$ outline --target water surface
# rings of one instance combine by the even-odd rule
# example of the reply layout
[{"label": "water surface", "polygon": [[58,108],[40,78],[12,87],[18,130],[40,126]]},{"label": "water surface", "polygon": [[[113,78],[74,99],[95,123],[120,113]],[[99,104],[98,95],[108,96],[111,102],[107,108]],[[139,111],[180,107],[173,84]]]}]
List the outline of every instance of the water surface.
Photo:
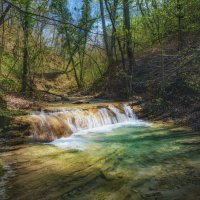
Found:
[{"label": "water surface", "polygon": [[57,199],[76,200],[116,200],[131,199],[135,200],[140,199],[181,199],[190,199],[192,200],[200,198],[200,147],[196,141],[200,141],[199,134],[185,130],[170,128],[158,128],[144,124],[132,124],[130,123],[114,129],[89,130],[83,133],[76,134],[67,139],[60,139],[48,144],[31,144],[18,147],[12,151],[6,152],[1,156],[5,164],[11,168],[12,172],[6,180],[6,196],[4,193],[4,199],[15,199],[25,200],[30,199],[53,200]]}]

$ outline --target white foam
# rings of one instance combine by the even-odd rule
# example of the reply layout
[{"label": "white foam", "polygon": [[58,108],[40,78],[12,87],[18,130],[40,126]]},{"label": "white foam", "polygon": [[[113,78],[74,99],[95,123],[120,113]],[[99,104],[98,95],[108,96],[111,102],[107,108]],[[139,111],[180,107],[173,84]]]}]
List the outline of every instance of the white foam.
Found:
[{"label": "white foam", "polygon": [[86,141],[84,141],[80,138],[73,135],[67,138],[62,138],[55,140],[54,141],[49,144],[51,144],[58,147],[62,149],[72,149],[79,150],[83,151],[84,150],[86,145]]},{"label": "white foam", "polygon": [[70,137],[57,139],[50,143],[51,144],[63,149],[68,149],[85,150],[89,141],[87,143],[87,139],[88,138],[84,139],[80,136],[85,136],[85,135],[93,133],[97,134],[102,133],[107,133],[117,128],[130,126],[133,127],[140,127],[140,126],[144,127],[151,126],[151,123],[136,119],[137,120],[128,121],[121,123],[114,124],[108,125],[103,126],[79,131],[75,133],[73,133]]}]

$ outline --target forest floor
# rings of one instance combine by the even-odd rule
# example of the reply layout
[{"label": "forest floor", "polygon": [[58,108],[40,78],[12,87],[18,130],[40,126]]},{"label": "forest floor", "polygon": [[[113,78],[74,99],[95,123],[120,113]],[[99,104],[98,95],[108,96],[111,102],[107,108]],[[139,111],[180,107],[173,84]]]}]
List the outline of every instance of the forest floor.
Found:
[{"label": "forest floor", "polygon": [[[139,61],[138,67],[136,71],[135,90],[137,94],[141,96],[142,102],[142,106],[145,114],[150,118],[157,120],[169,120],[174,122],[179,125],[186,125],[191,127],[196,130],[200,130],[200,67],[200,58],[199,53],[195,50],[191,50],[193,51],[186,52],[182,55],[178,55],[171,58],[170,54],[166,54],[164,61],[164,83],[163,82],[162,72],[160,63],[162,62],[161,57],[156,53],[152,53],[147,56],[147,55]],[[163,83],[165,88],[162,91]]]}]

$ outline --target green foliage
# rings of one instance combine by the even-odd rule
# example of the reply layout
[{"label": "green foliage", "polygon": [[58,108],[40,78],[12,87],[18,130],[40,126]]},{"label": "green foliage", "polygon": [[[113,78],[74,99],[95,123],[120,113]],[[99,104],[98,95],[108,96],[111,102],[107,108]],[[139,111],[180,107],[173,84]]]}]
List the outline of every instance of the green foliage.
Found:
[{"label": "green foliage", "polygon": [[192,79],[188,80],[186,80],[185,83],[185,85],[187,88],[188,89],[194,94],[195,94],[199,95],[200,93],[200,83]]},{"label": "green foliage", "polygon": [[159,109],[164,107],[166,104],[166,103],[163,97],[159,96],[161,97],[156,98],[155,101],[155,107]]},{"label": "green foliage", "polygon": [[196,95],[200,94],[200,86],[198,82],[195,82],[195,80],[189,79],[189,80],[185,78],[181,77],[179,78],[177,78],[172,85],[168,88],[169,92],[170,93],[174,93],[178,92],[180,95],[180,93],[186,95]]},{"label": "green foliage", "polygon": [[7,108],[6,107],[6,103],[3,98],[3,94],[0,90],[0,110]]},{"label": "green foliage", "polygon": [[4,173],[5,171],[1,162],[0,160],[0,178]]},{"label": "green foliage", "polygon": [[[194,33],[200,30],[200,23],[199,19],[200,15],[199,8],[200,10],[200,2],[193,0],[189,1],[185,0],[174,1],[165,1],[163,0],[159,1],[153,0],[155,1],[147,0],[145,1],[139,0],[137,2],[137,6],[141,15],[133,16],[132,21],[133,33],[133,37],[137,46],[145,48],[147,45],[150,46],[156,42],[163,39],[172,34],[177,34],[179,30],[183,33]],[[179,18],[181,23],[179,25]]]},{"label": "green foliage", "polygon": [[16,88],[16,83],[13,79],[7,78],[1,78],[0,76],[0,84],[3,89],[4,87],[4,90],[9,91],[14,91],[12,90]]},{"label": "green foliage", "polygon": [[13,82],[14,81],[10,79],[6,79],[2,78],[1,77],[0,82],[3,88],[6,88],[11,86]]},{"label": "green foliage", "polygon": [[[5,37],[9,36],[5,41],[5,48],[2,57],[1,67],[4,75],[0,77],[0,83],[3,88],[8,91],[19,91],[21,80],[23,61],[24,39],[23,30],[25,26],[28,28],[28,42],[29,68],[27,73],[29,85],[32,78],[34,83],[33,89],[37,83],[37,76],[42,77],[46,74],[57,71],[65,73],[67,71],[73,87],[75,80],[80,88],[88,87],[101,77],[108,69],[108,59],[105,55],[105,48],[103,43],[102,26],[93,19],[99,18],[99,1],[83,0],[73,3],[73,1],[63,0],[51,0],[48,5],[46,0],[35,1],[29,0],[11,0],[14,5],[27,12],[21,12],[13,8],[13,15],[15,19],[12,21],[12,25],[5,23]],[[137,0],[131,2],[130,6],[131,12],[131,29],[134,48],[135,52],[139,54],[145,50],[151,48],[165,46],[164,42],[168,41],[168,35],[177,39],[179,33],[183,34],[185,42],[188,40],[187,35],[200,32],[200,11],[200,2],[195,0],[172,0],[168,1],[164,0]],[[124,26],[123,11],[122,13],[123,1],[117,1],[116,12],[114,18],[116,31],[114,31],[109,14],[109,9],[104,8],[106,20],[106,27],[109,38],[109,48],[111,49],[111,41],[114,37],[113,60],[119,67],[114,66],[113,69],[116,79],[112,78],[117,85],[119,80],[119,87],[127,84],[132,78],[127,73],[126,66],[122,69],[121,59],[122,59],[119,43],[121,43],[123,57],[127,58],[126,51],[127,46],[125,37],[127,30]],[[199,92],[199,84],[189,79],[185,80],[184,87],[195,92]],[[108,6],[113,13],[114,11],[114,1],[108,0]],[[54,20],[48,20],[41,17],[39,15],[52,18]],[[99,35],[91,34],[90,31],[95,32],[99,32]],[[38,16],[30,15],[29,12],[38,14]],[[162,104],[159,98],[157,104]],[[181,22],[179,25],[179,18]]]}]

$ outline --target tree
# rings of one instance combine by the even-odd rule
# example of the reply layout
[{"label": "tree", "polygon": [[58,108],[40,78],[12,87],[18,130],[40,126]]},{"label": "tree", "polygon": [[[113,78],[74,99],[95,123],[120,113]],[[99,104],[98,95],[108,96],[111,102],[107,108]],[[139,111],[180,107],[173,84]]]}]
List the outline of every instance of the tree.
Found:
[{"label": "tree", "polygon": [[21,5],[24,9],[27,12],[21,13],[21,21],[23,32],[23,37],[24,35],[23,42],[23,59],[22,76],[22,88],[21,90],[23,95],[27,94],[27,90],[31,93],[32,87],[32,83],[30,73],[29,53],[29,33],[31,26],[31,19],[28,13],[30,11],[31,1],[32,0],[26,0],[25,2],[21,3]]},{"label": "tree", "polygon": [[124,25],[124,29],[126,37],[126,46],[127,50],[128,64],[128,73],[130,76],[129,92],[131,93],[132,91],[132,84],[133,70],[134,62],[135,64],[134,57],[133,46],[131,30],[130,15],[130,9],[129,0],[123,0],[123,9]]},{"label": "tree", "polygon": [[79,42],[81,37],[81,41],[79,44],[78,52],[79,56],[80,66],[80,74],[79,78],[81,87],[83,87],[84,83],[84,61],[86,53],[86,49],[89,35],[89,31],[90,31],[93,25],[94,21],[91,16],[91,0],[83,0],[83,4],[81,9],[82,11],[81,19],[80,19],[79,23],[79,27],[80,27],[84,30],[79,31],[77,35],[77,39]]},{"label": "tree", "polygon": [[125,60],[124,53],[121,40],[119,36],[118,38],[117,31],[116,21],[117,15],[117,9],[119,2],[118,0],[114,0],[113,4],[110,3],[109,0],[104,0],[105,2],[106,7],[107,11],[108,12],[112,27],[112,31],[111,44],[111,49],[110,47],[111,54],[111,58],[113,58],[114,53],[116,57],[116,60],[118,60],[117,56],[116,47],[116,39],[117,41],[120,53],[123,66],[123,70],[125,71]]},{"label": "tree", "polygon": [[112,60],[113,60],[109,46],[108,37],[106,25],[105,16],[104,9],[104,5],[103,0],[99,0],[100,9],[101,17],[102,24],[103,34],[104,42],[107,56],[108,62],[108,68],[110,68],[112,64]]}]

